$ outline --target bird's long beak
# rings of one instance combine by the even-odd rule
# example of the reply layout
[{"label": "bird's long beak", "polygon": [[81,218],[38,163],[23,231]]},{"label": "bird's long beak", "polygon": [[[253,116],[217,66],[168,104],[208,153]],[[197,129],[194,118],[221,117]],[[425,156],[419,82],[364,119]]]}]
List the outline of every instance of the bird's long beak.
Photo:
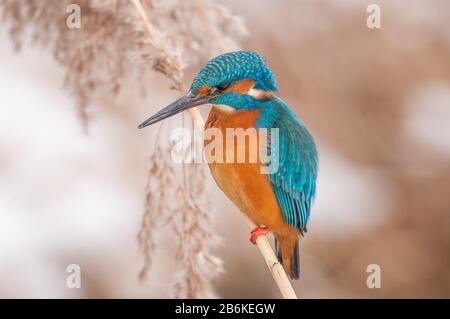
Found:
[{"label": "bird's long beak", "polygon": [[138,128],[141,129],[152,124],[159,122],[171,116],[193,107],[208,103],[208,102],[211,97],[205,96],[196,97],[193,93],[189,92],[187,94],[169,105],[162,109],[139,125]]}]

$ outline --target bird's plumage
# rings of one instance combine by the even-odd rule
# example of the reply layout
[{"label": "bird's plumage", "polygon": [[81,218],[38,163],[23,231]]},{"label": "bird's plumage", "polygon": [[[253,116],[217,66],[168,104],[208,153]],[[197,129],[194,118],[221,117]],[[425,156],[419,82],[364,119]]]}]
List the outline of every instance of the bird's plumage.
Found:
[{"label": "bird's plumage", "polygon": [[191,91],[195,93],[202,87],[214,87],[225,81],[232,82],[244,79],[253,79],[255,82],[255,89],[259,89],[267,91],[276,91],[277,87],[275,77],[271,71],[267,66],[265,60],[257,53],[249,51],[238,51],[234,52],[226,53],[212,59],[202,68],[195,78],[191,86]]},{"label": "bird's plumage", "polygon": [[[266,225],[274,232],[276,244],[276,252],[279,259],[285,266],[292,279],[297,279],[299,275],[299,252],[298,235],[306,232],[312,203],[316,190],[317,166],[318,157],[314,140],[300,120],[281,99],[275,96],[277,86],[275,77],[263,58],[257,53],[246,51],[240,51],[223,54],[213,59],[203,67],[195,78],[190,91],[200,95],[214,95],[209,102],[215,105],[225,105],[234,109],[236,113],[232,114],[228,113],[221,114],[219,107],[210,112],[206,127],[213,127],[222,129],[231,128],[246,128],[251,127],[269,129],[269,135],[265,144],[271,161],[277,161],[278,170],[268,175],[262,175],[259,170],[262,163],[250,164],[226,164],[209,163],[211,172],[219,186],[234,203],[258,225]],[[278,140],[271,138],[273,128],[278,130]],[[252,89],[263,93],[256,97],[250,93]]]},{"label": "bird's plumage", "polygon": [[[299,229],[301,233],[306,232],[306,228],[309,218],[311,205],[316,191],[316,183],[318,158],[315,144],[313,139],[303,124],[281,99],[275,97],[272,100],[262,103],[262,112],[256,124],[256,128],[278,128],[279,135],[278,148],[268,144],[270,157],[279,160],[278,169],[275,173],[268,175],[275,193],[281,206],[284,218],[288,224]],[[274,154],[277,150],[279,154]]]},{"label": "bird's plumage", "polygon": [[[267,129],[267,136],[258,136],[258,142],[263,138],[263,143],[257,143],[269,157],[269,162],[258,161],[241,163],[234,158],[233,163],[208,161],[211,172],[217,184],[236,206],[259,226],[264,225],[270,228],[275,235],[277,255],[291,277],[295,279],[299,277],[299,236],[305,232],[309,218],[312,202],[316,192],[316,183],[318,158],[315,143],[307,129],[285,102],[276,96],[277,86],[275,77],[263,58],[258,53],[247,51],[238,51],[224,54],[212,59],[199,71],[186,95],[155,114],[140,125],[141,128],[157,122],[191,107],[207,103],[215,105],[210,113],[204,129],[215,128],[220,130],[225,138],[227,129]],[[225,142],[219,151],[224,159],[230,150],[236,156],[238,146],[243,148],[247,155],[250,151],[248,142],[242,145],[235,142],[232,151]],[[278,167],[267,175],[261,173],[261,168],[266,166]],[[205,150],[211,141],[205,140]],[[278,138],[272,139],[274,133]]]}]

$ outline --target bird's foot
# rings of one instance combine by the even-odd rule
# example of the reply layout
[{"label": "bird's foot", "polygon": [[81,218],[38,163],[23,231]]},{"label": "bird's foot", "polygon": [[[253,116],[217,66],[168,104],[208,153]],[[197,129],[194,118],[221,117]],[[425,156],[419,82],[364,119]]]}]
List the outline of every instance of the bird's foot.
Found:
[{"label": "bird's foot", "polygon": [[256,244],[256,241],[259,236],[264,235],[265,235],[271,231],[268,227],[263,226],[259,226],[252,230],[251,235],[249,239],[251,243]]}]

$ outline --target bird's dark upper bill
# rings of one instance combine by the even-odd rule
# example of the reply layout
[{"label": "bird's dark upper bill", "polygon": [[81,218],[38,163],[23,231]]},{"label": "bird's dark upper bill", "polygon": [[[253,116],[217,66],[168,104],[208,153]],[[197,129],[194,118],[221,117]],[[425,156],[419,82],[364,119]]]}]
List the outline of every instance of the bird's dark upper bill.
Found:
[{"label": "bird's dark upper bill", "polygon": [[193,107],[207,103],[210,99],[206,96],[197,97],[192,94],[193,93],[189,93],[162,109],[142,123],[137,127],[140,129],[152,124],[154,124],[176,114]]}]

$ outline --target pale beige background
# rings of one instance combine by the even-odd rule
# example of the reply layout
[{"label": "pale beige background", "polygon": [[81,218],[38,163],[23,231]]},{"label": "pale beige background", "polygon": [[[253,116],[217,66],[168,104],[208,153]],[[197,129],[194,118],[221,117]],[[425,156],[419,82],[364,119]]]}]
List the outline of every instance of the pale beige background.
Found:
[{"label": "pale beige background", "polygon": [[[370,1],[234,1],[224,2],[245,20],[251,36],[242,42],[243,48],[256,50],[265,56],[277,76],[281,96],[309,127],[319,146],[320,166],[317,201],[312,211],[309,232],[302,243],[301,262],[302,279],[294,286],[301,297],[450,297],[450,196],[450,38],[449,3],[445,1],[378,1],[382,9],[382,29],[371,30],[366,27],[366,6]],[[45,51],[28,46],[18,55],[14,53],[3,24],[0,28],[0,297],[167,297],[174,267],[171,234],[164,234],[150,280],[140,285],[136,279],[141,263],[135,239],[141,216],[148,155],[151,151],[151,129],[139,132],[135,126],[150,113],[177,96],[158,75],[149,85],[155,92],[147,103],[140,103],[131,89],[113,106],[98,105],[94,110],[90,134],[86,135],[79,123],[71,96],[62,88],[63,72]],[[249,232],[240,214],[209,179],[215,206],[215,227],[224,244],[215,252],[224,259],[226,272],[214,284],[220,297],[279,297],[260,254],[247,240]],[[65,267],[72,263],[80,264],[83,273],[82,290],[67,290]],[[382,289],[369,290],[366,286],[366,266],[372,263],[380,264],[382,271]],[[191,77],[199,67],[192,67],[187,74]]]}]

